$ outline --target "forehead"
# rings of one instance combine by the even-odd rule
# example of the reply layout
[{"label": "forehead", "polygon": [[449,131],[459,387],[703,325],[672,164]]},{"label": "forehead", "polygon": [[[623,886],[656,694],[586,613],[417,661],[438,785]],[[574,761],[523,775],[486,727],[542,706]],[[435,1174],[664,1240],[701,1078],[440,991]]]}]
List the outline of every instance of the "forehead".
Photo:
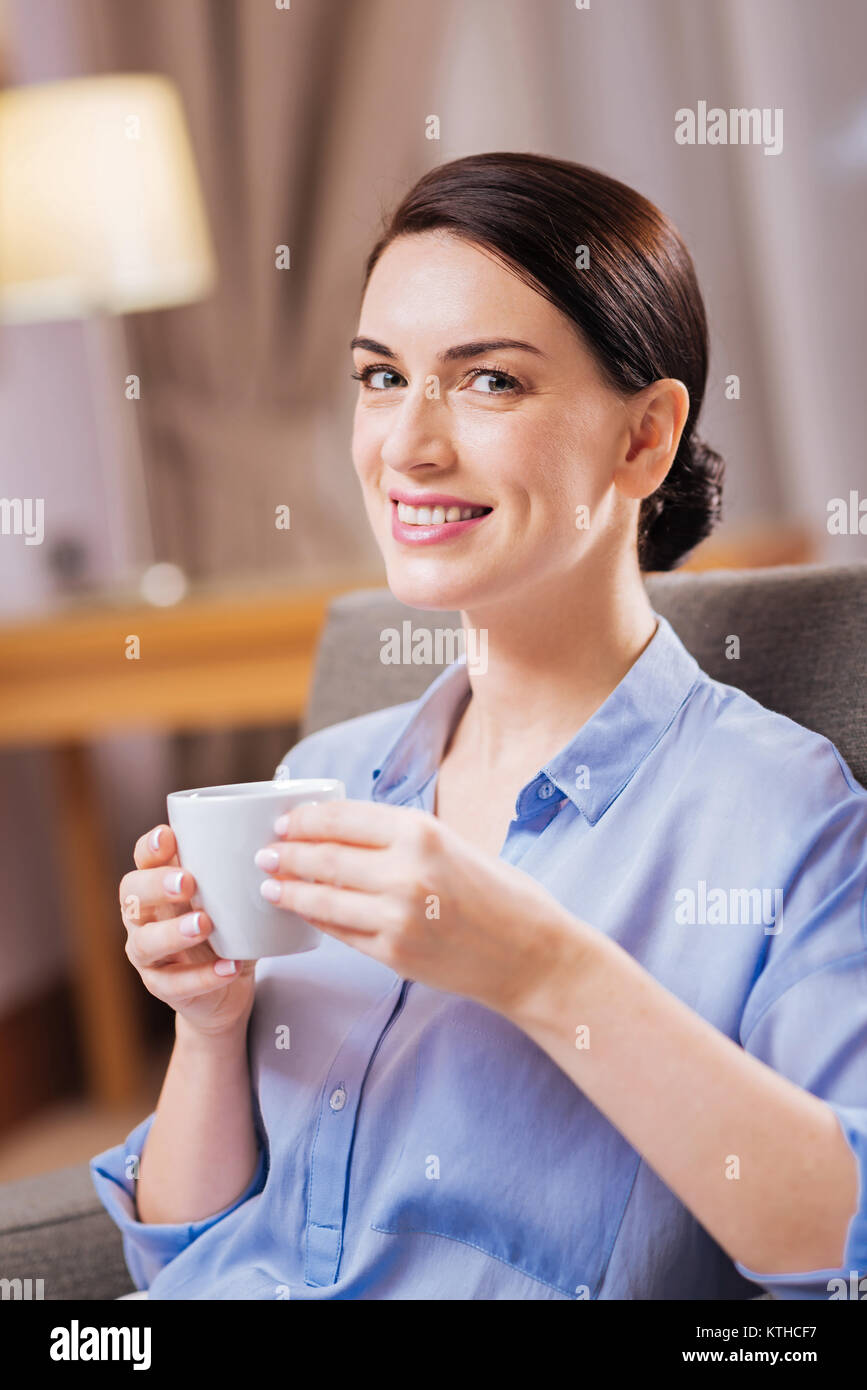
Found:
[{"label": "forehead", "polygon": [[542,338],[552,345],[571,336],[569,321],[556,307],[485,250],[442,229],[397,238],[386,249],[372,272],[363,300],[358,332],[397,348],[401,341],[423,337],[445,347],[481,335],[522,337],[543,347]]}]

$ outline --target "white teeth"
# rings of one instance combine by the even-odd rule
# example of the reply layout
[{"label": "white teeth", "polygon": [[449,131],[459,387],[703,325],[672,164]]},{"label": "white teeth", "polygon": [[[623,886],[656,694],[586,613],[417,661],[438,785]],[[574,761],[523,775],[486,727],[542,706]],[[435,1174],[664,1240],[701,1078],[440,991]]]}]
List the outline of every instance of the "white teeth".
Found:
[{"label": "white teeth", "polygon": [[487,509],[479,507],[463,507],[451,506],[447,509],[441,505],[430,507],[415,507],[398,501],[397,506],[398,518],[406,524],[415,525],[441,524],[463,520],[484,514]]}]

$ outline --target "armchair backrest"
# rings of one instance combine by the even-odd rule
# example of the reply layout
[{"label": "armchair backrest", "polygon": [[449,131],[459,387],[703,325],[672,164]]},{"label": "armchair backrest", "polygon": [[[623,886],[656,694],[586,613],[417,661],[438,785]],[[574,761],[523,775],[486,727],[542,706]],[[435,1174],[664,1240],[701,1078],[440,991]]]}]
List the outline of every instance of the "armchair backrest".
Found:
[{"label": "armchair backrest", "polygon": [[[867,563],[836,566],[823,565],[753,570],[660,574],[647,577],[647,588],[654,610],[665,616],[703,669],[716,679],[741,688],[768,707],[829,738],[836,745],[857,779],[867,786]],[[440,664],[385,663],[382,659],[385,632],[396,629],[402,643],[404,632],[460,630],[460,614],[411,608],[398,602],[387,588],[346,594],[332,602],[319,646],[310,701],[302,729],[305,734],[363,713],[417,698],[452,657],[445,642]]]}]

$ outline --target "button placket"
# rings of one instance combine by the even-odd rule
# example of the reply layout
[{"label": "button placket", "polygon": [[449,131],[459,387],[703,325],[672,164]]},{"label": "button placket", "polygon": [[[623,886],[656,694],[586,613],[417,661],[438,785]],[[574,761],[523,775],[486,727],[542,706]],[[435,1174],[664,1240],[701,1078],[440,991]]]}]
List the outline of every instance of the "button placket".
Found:
[{"label": "button placket", "polygon": [[346,1195],[357,1112],[365,1077],[384,1035],[399,1011],[405,996],[405,982],[397,978],[377,1005],[358,1020],[335,1057],[325,1081],[311,1154],[306,1230],[304,1279],[307,1285],[317,1287],[335,1282],[342,1250]]}]

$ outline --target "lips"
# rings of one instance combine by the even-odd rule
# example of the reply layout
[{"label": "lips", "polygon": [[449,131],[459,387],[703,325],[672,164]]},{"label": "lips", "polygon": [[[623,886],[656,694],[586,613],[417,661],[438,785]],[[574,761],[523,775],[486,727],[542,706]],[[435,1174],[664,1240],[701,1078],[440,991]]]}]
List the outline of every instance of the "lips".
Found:
[{"label": "lips", "polygon": [[422,494],[414,505],[402,499],[413,494],[392,495],[392,535],[396,541],[409,545],[430,545],[457,538],[470,529],[482,525],[493,509],[485,504],[477,504],[440,494]]}]

